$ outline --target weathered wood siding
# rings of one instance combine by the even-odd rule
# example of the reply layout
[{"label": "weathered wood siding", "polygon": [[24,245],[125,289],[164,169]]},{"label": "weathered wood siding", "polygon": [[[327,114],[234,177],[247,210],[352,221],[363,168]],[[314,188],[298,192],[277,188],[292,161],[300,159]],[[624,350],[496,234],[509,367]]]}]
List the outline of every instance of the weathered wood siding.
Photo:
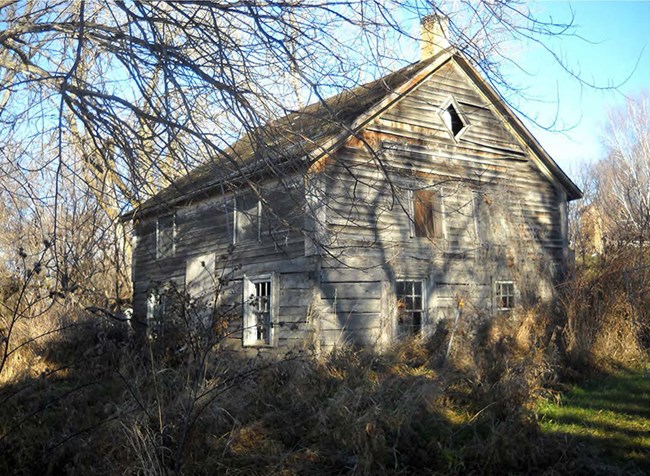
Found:
[{"label": "weathered wood siding", "polygon": [[[239,205],[255,203],[258,197],[251,190],[239,190],[188,204],[160,213],[174,213],[176,217],[175,252],[173,257],[156,258],[156,230],[157,216],[149,216],[140,220],[135,227],[136,244],[133,255],[134,277],[134,314],[136,319],[145,320],[147,312],[147,298],[152,289],[172,282],[189,293],[194,300],[193,291],[210,295],[202,296],[204,305],[214,300],[215,287],[221,277],[223,284],[219,305],[236,315],[231,324],[230,345],[241,346],[242,277],[274,274],[279,290],[278,324],[274,329],[277,347],[282,348],[305,341],[307,312],[313,291],[314,257],[305,257],[305,240],[301,230],[303,222],[304,190],[302,177],[288,178],[284,184],[266,183],[262,195],[268,203],[264,213],[265,219],[259,227],[259,239],[257,230],[243,230],[240,219],[239,235],[234,244],[232,237],[234,221],[232,208],[233,196]],[[191,277],[204,282],[187,282]],[[202,271],[208,262],[210,269]]]},{"label": "weathered wood siding", "polygon": [[[156,259],[156,217],[146,218],[136,225],[134,304],[136,316],[145,316],[148,291],[161,282],[174,281],[185,286],[189,276],[204,276],[202,266],[209,261],[212,272],[226,277],[219,304],[233,314],[230,342],[233,347],[241,347],[241,305],[245,277],[273,274],[277,288],[276,349],[295,347],[325,348],[349,342],[380,348],[395,340],[397,328],[396,280],[419,280],[423,282],[424,333],[433,332],[439,319],[452,317],[460,300],[472,314],[495,314],[495,281],[515,281],[517,303],[531,303],[551,297],[554,272],[566,257],[566,195],[483,95],[451,60],[398,102],[364,127],[363,132],[311,169],[310,174],[294,176],[295,188],[268,195],[277,223],[284,223],[291,231],[253,240],[245,229],[240,236],[248,238],[232,244],[232,218],[226,219],[233,192],[176,208],[176,251],[173,257]],[[432,189],[440,201],[443,227],[442,236],[433,239],[413,236],[412,193]],[[437,111],[452,97],[460,115],[471,125],[460,137],[453,138]],[[250,193],[235,192],[250,210]],[[197,283],[188,289],[206,290],[206,283]]]},{"label": "weathered wood siding", "polygon": [[[564,196],[541,170],[527,149],[511,132],[494,109],[453,63],[449,63],[364,129],[361,140],[352,138],[319,176],[327,200],[328,249],[334,256],[324,256],[320,273],[320,298],[321,344],[332,345],[343,340],[381,345],[391,340],[395,330],[395,281],[399,279],[423,279],[427,285],[425,332],[431,332],[437,319],[453,316],[459,298],[475,310],[486,315],[494,312],[494,281],[511,280],[516,283],[517,303],[532,302],[551,297],[553,272],[562,261],[566,240],[561,209]],[[422,188],[440,191],[444,205],[444,239],[412,238],[408,191]],[[437,111],[449,97],[454,97],[462,115],[472,124],[458,141],[448,132]]]}]

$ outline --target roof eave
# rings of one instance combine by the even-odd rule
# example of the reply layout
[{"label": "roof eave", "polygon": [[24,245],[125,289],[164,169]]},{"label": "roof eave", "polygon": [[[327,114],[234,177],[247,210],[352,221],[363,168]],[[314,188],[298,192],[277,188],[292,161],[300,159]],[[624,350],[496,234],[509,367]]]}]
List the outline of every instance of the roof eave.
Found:
[{"label": "roof eave", "polygon": [[580,189],[561,168],[539,142],[512,110],[496,89],[483,79],[476,69],[465,56],[458,52],[454,56],[455,60],[463,69],[490,98],[494,104],[498,106],[502,109],[501,113],[505,115],[511,120],[511,124],[525,141],[527,146],[533,151],[549,170],[566,191],[568,201],[580,199],[584,196]]}]

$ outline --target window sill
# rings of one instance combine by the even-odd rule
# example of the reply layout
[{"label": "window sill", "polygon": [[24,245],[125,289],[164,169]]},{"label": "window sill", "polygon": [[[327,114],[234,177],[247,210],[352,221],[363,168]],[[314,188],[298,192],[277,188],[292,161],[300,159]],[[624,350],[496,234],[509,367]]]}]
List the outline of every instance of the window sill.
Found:
[{"label": "window sill", "polygon": [[249,349],[270,349],[275,348],[278,346],[273,344],[257,343],[249,343],[247,344],[242,344],[242,347]]}]

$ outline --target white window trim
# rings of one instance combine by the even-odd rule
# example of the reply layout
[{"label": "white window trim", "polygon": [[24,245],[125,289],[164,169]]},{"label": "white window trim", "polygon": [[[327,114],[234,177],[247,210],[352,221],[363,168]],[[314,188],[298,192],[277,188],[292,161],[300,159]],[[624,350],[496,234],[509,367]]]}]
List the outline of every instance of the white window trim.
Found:
[{"label": "white window trim", "polygon": [[[245,347],[277,347],[277,334],[274,329],[277,327],[277,319],[279,308],[279,304],[278,300],[279,296],[278,288],[279,280],[276,272],[268,274],[251,276],[244,275],[243,280],[243,294],[242,331],[242,345]],[[256,283],[270,281],[271,289],[269,343],[262,343],[257,340],[255,334],[255,324],[249,302],[250,295],[254,295]]]},{"label": "white window trim", "polygon": [[415,219],[414,212],[415,214],[413,200],[414,202],[413,194],[413,190],[408,188],[407,193],[408,222],[409,226],[409,238],[415,238],[415,225],[414,221]]},{"label": "white window trim", "polygon": [[[427,286],[428,282],[428,278],[407,276],[397,276],[393,284],[393,288],[395,303],[397,303],[398,294],[397,293],[397,282],[420,282],[422,287],[422,314],[420,326],[420,331],[417,336],[423,339],[428,335],[427,329],[428,323],[428,295],[429,291]],[[399,337],[399,329],[398,316],[396,312],[393,324],[393,331],[394,341],[397,341]]]},{"label": "white window trim", "polygon": [[[176,212],[172,212],[174,213],[161,215],[156,218],[156,258],[157,260],[165,258],[174,257],[176,254],[176,245],[177,231],[176,216]],[[172,217],[172,248],[171,255],[166,257],[161,256],[160,247],[160,222],[161,218],[165,218],[170,216]]]},{"label": "white window trim", "polygon": [[[513,310],[516,305],[516,286],[514,280],[496,280],[494,284],[494,290],[495,308],[499,311],[509,311]],[[502,284],[511,284],[513,292],[512,293],[513,307],[501,307],[497,304],[501,301],[500,297],[502,297],[498,294],[499,286]]]},{"label": "white window trim", "polygon": [[[440,240],[447,241],[447,219],[444,188],[435,186],[428,189],[433,191],[439,195],[441,210],[442,234],[441,238],[428,239],[433,241]],[[407,189],[408,212],[409,238],[416,238],[415,233],[415,221],[414,201],[413,194],[414,190],[411,189]]]},{"label": "white window trim", "polygon": [[[458,103],[456,99],[452,96],[448,96],[446,100],[442,104],[439,108],[437,112],[439,117],[445,128],[448,131],[449,135],[454,142],[458,142],[471,126],[471,124],[467,117],[462,113]],[[444,119],[444,115],[450,105],[454,107],[456,113],[464,124],[463,128],[455,136],[452,129],[446,124]]]}]

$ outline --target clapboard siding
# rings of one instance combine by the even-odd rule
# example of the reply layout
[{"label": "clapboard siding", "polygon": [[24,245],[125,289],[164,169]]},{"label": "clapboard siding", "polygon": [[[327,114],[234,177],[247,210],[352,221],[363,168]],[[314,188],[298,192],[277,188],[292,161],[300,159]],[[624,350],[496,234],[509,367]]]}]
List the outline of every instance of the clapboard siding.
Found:
[{"label": "clapboard siding", "polygon": [[[491,312],[493,305],[493,288],[495,280],[515,280],[519,301],[522,289],[531,285],[521,280],[538,281],[537,297],[548,295],[551,264],[561,262],[564,243],[560,212],[561,195],[554,184],[540,171],[535,161],[494,110],[451,64],[433,75],[427,82],[369,124],[362,134],[365,142],[353,141],[339,150],[333,162],[325,172],[328,202],[326,223],[330,235],[333,258],[323,259],[320,272],[320,291],[321,305],[329,323],[344,320],[348,338],[357,341],[371,340],[392,325],[382,321],[396,304],[394,283],[398,279],[420,279],[425,281],[428,290],[427,309],[429,326],[438,318],[453,316],[459,298],[480,311]],[[412,238],[410,232],[406,189],[430,188],[441,191],[445,212],[445,237],[440,239]],[[459,140],[452,139],[437,111],[450,96],[454,96],[462,114],[472,124]],[[489,211],[488,224],[475,217],[475,200],[482,200]],[[481,227],[489,227],[489,238],[482,237]]]},{"label": "clapboard siding", "polygon": [[[276,273],[279,278],[281,304],[279,310],[278,341],[280,345],[288,345],[291,337],[304,338],[307,307],[312,295],[313,260],[305,258],[304,238],[299,225],[295,226],[296,219],[305,220],[301,213],[305,192],[294,187],[283,189],[281,184],[269,183],[264,193],[272,194],[277,189],[283,192],[272,195],[273,217],[279,220],[286,220],[292,224],[274,233],[262,232],[261,236],[240,240],[233,245],[232,233],[234,222],[231,205],[233,200],[257,200],[256,196],[249,190],[242,190],[180,206],[165,213],[174,213],[176,218],[175,252],[173,257],[156,258],[156,216],[146,217],[135,226],[136,244],[133,257],[136,277],[134,284],[134,312],[137,319],[143,319],[146,314],[146,300],[151,289],[172,282],[182,287],[185,283],[185,271],[188,261],[197,256],[214,253],[217,278],[223,275],[230,281],[222,291],[223,304],[241,314],[242,303],[241,284],[243,275],[253,276]],[[234,324],[229,339],[236,348],[241,337],[241,321],[237,320]]]},{"label": "clapboard siding", "polygon": [[[156,217],[138,222],[134,260],[137,278],[134,287],[136,310],[143,311],[148,290],[156,281],[183,281],[187,261],[214,252],[216,265],[228,278],[221,304],[235,311],[228,345],[242,348],[241,313],[244,278],[272,274],[279,289],[275,333],[278,350],[299,346],[325,349],[348,342],[369,346],[384,346],[394,339],[397,326],[397,280],[423,281],[424,333],[432,332],[438,319],[452,318],[461,299],[473,313],[494,314],[496,281],[515,281],[517,302],[534,303],[551,296],[555,270],[566,262],[567,242],[564,210],[568,189],[545,168],[504,116],[456,62],[448,61],[388,108],[366,123],[363,129],[311,167],[310,172],[289,177],[290,186],[269,200],[286,226],[278,226],[272,237],[267,234],[260,240],[248,234],[232,243],[232,199],[250,203],[251,191],[241,190],[177,207],[176,256],[156,260]],[[409,195],[420,190],[435,191],[443,211],[443,234],[432,239],[414,236]],[[439,112],[451,97],[463,118],[471,125],[458,137],[452,137]]]}]

